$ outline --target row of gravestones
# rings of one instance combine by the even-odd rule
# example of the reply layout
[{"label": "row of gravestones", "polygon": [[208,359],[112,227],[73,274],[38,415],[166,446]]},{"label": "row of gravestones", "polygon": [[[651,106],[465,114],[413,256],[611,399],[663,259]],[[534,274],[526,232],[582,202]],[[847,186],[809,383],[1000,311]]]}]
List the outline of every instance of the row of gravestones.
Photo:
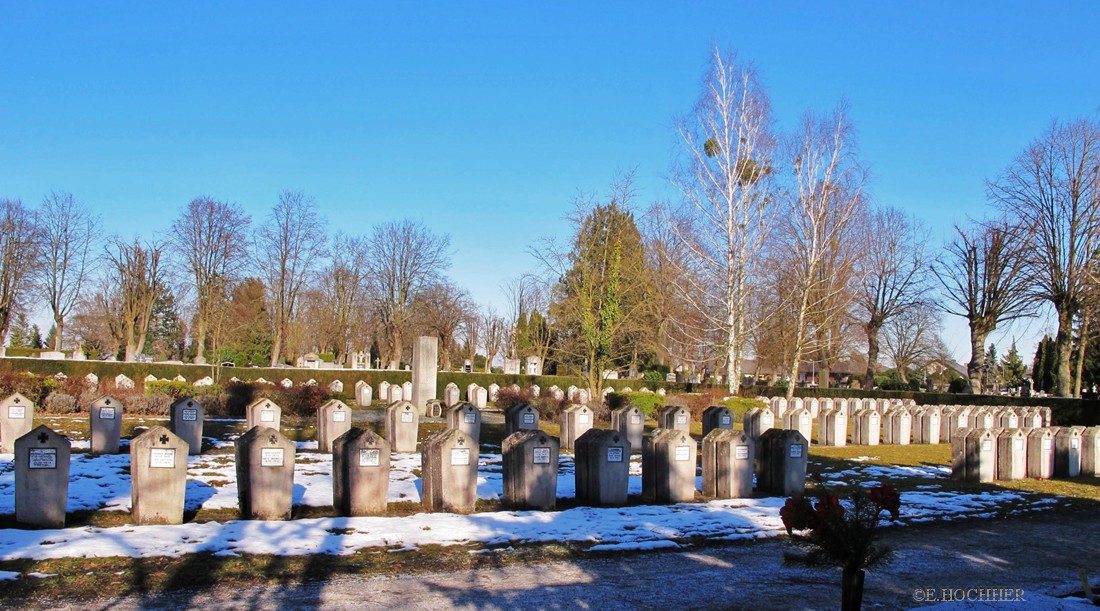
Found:
[{"label": "row of gravestones", "polygon": [[1047,479],[1053,477],[1100,477],[1100,426],[1092,427],[1074,426],[1070,427],[1014,428],[961,428],[951,437],[952,455],[952,477],[961,481],[984,482],[1030,478]]},{"label": "row of gravestones", "polygon": [[[872,445],[886,444],[907,445],[911,443],[936,444],[949,441],[954,431],[966,428],[1034,428],[1050,425],[1051,411],[1049,407],[1029,408],[974,408],[959,406],[926,406],[912,407],[900,404],[859,407],[850,412],[850,406],[859,402],[846,405],[838,405],[835,409],[826,405],[820,408],[816,418],[818,427],[817,444],[831,446],[845,446],[850,440],[853,445]],[[764,431],[778,426],[799,431],[809,439],[812,433],[814,418],[808,406],[784,411],[782,418],[777,418],[773,408],[751,408],[745,413],[743,427],[755,438]]]}]

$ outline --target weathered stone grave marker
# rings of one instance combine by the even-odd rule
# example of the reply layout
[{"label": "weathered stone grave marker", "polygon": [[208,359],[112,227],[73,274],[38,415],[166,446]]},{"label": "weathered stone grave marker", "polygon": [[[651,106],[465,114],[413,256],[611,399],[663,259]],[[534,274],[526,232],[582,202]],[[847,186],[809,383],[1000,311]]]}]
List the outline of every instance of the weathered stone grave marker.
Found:
[{"label": "weathered stone grave marker", "polygon": [[130,445],[131,463],[131,478],[132,516],[135,524],[181,524],[183,519],[189,448],[186,441],[163,426],[154,426],[133,439]]},{"label": "weathered stone grave marker", "polygon": [[512,406],[505,411],[506,436],[524,430],[538,430],[539,426],[539,413],[537,409],[530,405],[525,403],[521,403]]},{"label": "weathered stone grave marker", "polygon": [[318,450],[323,453],[332,453],[334,440],[351,429],[353,416],[351,409],[341,401],[332,398],[317,409],[317,426]]},{"label": "weathered stone grave marker", "polygon": [[469,513],[475,511],[476,501],[477,468],[479,456],[478,444],[464,432],[456,429],[447,429],[431,436],[422,443],[422,500],[426,511],[445,511],[459,513]]},{"label": "weathered stone grave marker", "polygon": [[15,503],[16,521],[23,524],[48,528],[63,528],[65,524],[70,467],[71,445],[68,439],[44,425],[40,425],[16,440],[14,444],[15,466]]},{"label": "weathered stone grave marker", "polygon": [[503,493],[505,506],[516,509],[535,509],[552,512],[556,504],[559,451],[559,441],[541,431],[520,431],[509,436],[502,442]]},{"label": "weathered stone grave marker", "polygon": [[94,454],[115,454],[119,452],[122,421],[124,409],[122,403],[109,396],[101,396],[93,401],[90,407],[90,451]]},{"label": "weathered stone grave marker", "polygon": [[253,401],[246,408],[246,426],[250,429],[259,426],[271,428],[277,431],[281,429],[281,407],[269,399],[265,399],[261,398]]},{"label": "weathered stone grave marker", "polygon": [[593,412],[589,407],[581,405],[570,405],[561,411],[560,420],[561,448],[565,450],[574,450],[576,440],[593,426]]},{"label": "weathered stone grave marker", "polygon": [[481,412],[476,406],[469,403],[462,403],[451,408],[448,412],[448,427],[454,429],[460,430],[467,434],[475,443],[479,443],[480,438],[481,420]]},{"label": "weathered stone grave marker", "polygon": [[0,401],[0,453],[13,453],[15,441],[32,430],[35,407],[32,401],[17,392]]},{"label": "weathered stone grave marker", "polygon": [[255,426],[237,439],[235,452],[239,506],[241,519],[274,520],[285,520],[290,518],[292,513],[294,468],[296,453],[296,444],[284,436],[276,429],[266,426]]},{"label": "weathered stone grave marker", "polygon": [[628,493],[629,462],[631,451],[630,443],[624,435],[617,431],[597,429],[590,429],[577,440],[575,453],[576,497],[578,504],[590,506],[620,506],[626,504]]},{"label": "weathered stone grave marker", "polygon": [[419,426],[419,411],[410,401],[400,401],[390,404],[385,411],[385,435],[393,452],[415,452]]},{"label": "weathered stone grave marker", "polygon": [[204,423],[204,407],[190,396],[177,399],[170,407],[170,427],[173,433],[181,438],[188,445],[188,453],[192,455],[201,454]]},{"label": "weathered stone grave marker", "polygon": [[642,467],[643,499],[650,503],[673,503],[694,501],[697,458],[697,444],[688,432],[679,430],[659,429],[643,440]]},{"label": "weathered stone grave marker", "polygon": [[367,429],[352,427],[333,441],[333,506],[337,516],[357,516],[384,515],[388,507],[388,490],[391,452],[389,443],[381,436]]},{"label": "weathered stone grave marker", "polygon": [[734,431],[722,429],[714,429],[703,440],[703,451],[702,462],[703,484],[702,494],[707,497],[719,499],[744,498],[752,495],[755,442],[748,435],[745,431]]}]

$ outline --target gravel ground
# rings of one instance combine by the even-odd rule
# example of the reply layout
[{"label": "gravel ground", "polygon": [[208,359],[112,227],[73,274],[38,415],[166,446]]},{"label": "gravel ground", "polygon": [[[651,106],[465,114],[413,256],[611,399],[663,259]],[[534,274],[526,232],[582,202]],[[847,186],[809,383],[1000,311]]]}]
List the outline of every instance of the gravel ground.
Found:
[{"label": "gravel ground", "polygon": [[[836,609],[839,605],[839,572],[782,566],[783,553],[792,549],[787,542],[773,539],[720,548],[558,562],[390,578],[355,579],[344,576],[325,581],[227,590],[182,591],[167,595],[117,598],[55,606],[59,609],[159,609],[163,608],[254,609],[323,608],[328,609],[627,609],[652,608],[681,609]],[[1087,568],[1094,584],[1100,581],[1100,515],[1093,511],[1068,514],[1055,513],[995,521],[950,522],[885,529],[883,538],[897,551],[892,562],[866,574],[864,608],[887,609],[920,607],[942,595],[943,589],[1007,589],[1011,599],[1021,590],[1021,601],[996,603],[987,606],[959,605],[966,608],[1087,609],[1094,607],[1071,601],[1061,602],[1050,598],[1081,591],[1078,568]]]}]

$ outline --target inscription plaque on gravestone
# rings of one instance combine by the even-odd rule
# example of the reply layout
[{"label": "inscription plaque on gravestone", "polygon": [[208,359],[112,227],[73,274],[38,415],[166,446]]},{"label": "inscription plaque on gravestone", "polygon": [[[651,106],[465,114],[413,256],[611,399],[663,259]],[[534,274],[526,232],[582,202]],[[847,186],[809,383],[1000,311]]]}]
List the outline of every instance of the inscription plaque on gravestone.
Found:
[{"label": "inscription plaque on gravestone", "polygon": [[175,448],[151,448],[149,464],[150,468],[175,468]]},{"label": "inscription plaque on gravestone", "polygon": [[746,445],[737,445],[735,448],[735,460],[748,460],[749,456],[749,447]]},{"label": "inscription plaque on gravestone", "polygon": [[534,464],[550,464],[550,447],[535,447],[533,454],[533,460]]},{"label": "inscription plaque on gravestone", "polygon": [[451,451],[451,466],[465,466],[470,464],[470,450],[467,448],[453,448]]},{"label": "inscription plaque on gravestone", "polygon": [[622,462],[623,458],[623,447],[609,447],[607,450],[607,458],[608,462]]},{"label": "inscription plaque on gravestone", "polygon": [[198,416],[198,409],[183,409],[181,417],[185,421],[196,421]]},{"label": "inscription plaque on gravestone", "polygon": [[281,448],[261,448],[261,466],[268,467],[280,467],[284,465],[284,450]]},{"label": "inscription plaque on gravestone", "polygon": [[680,461],[686,461],[690,459],[690,448],[687,446],[677,446],[675,449],[675,460]]},{"label": "inscription plaque on gravestone", "polygon": [[374,448],[365,448],[360,450],[359,465],[362,467],[375,467],[380,466],[381,450]]},{"label": "inscription plaque on gravestone", "polygon": [[28,465],[28,469],[57,469],[57,448],[33,448],[29,450]]},{"label": "inscription plaque on gravestone", "polygon": [[8,410],[8,418],[13,419],[25,419],[25,406],[10,406]]},{"label": "inscription plaque on gravestone", "polygon": [[333,412],[332,417],[333,422],[345,422],[346,420],[347,412],[341,411],[336,411],[338,412]]}]

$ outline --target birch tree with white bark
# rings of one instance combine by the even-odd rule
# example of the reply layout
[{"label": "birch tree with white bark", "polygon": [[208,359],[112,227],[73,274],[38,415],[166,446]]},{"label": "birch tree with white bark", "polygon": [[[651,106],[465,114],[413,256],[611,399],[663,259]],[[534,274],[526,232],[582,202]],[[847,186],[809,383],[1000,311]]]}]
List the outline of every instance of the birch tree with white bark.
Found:
[{"label": "birch tree with white bark", "polygon": [[751,326],[748,314],[761,269],[761,254],[776,212],[776,183],[773,174],[777,145],[769,99],[755,69],[734,55],[715,48],[701,86],[700,95],[692,112],[678,121],[677,128],[682,156],[673,173],[673,181],[684,196],[675,216],[686,221],[675,229],[685,251],[685,271],[682,296],[689,307],[699,314],[700,328],[694,331],[699,338],[717,338],[724,353],[725,376],[730,393],[738,392],[742,375],[742,361]]}]

